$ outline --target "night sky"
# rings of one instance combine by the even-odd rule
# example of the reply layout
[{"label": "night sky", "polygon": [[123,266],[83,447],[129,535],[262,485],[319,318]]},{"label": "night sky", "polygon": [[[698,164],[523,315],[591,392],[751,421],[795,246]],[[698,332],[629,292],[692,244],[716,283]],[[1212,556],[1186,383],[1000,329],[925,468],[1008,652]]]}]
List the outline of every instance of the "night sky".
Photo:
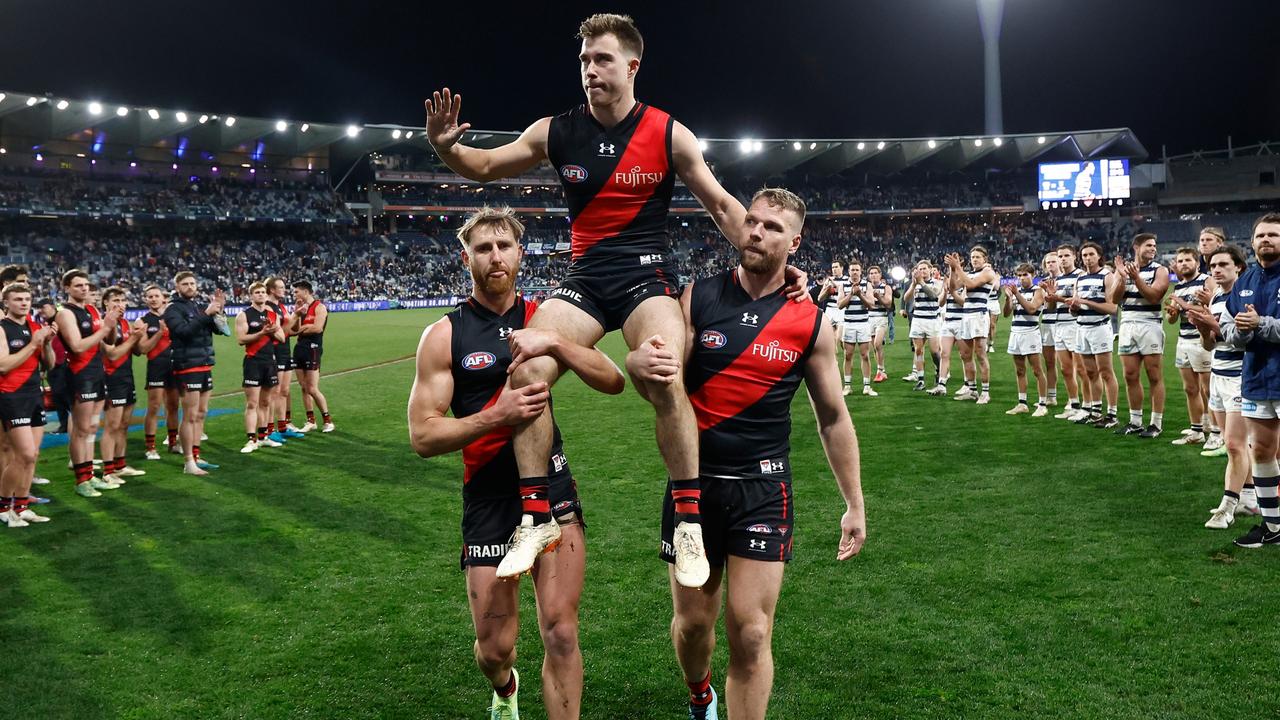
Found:
[{"label": "night sky", "polygon": [[[824,2],[685,2],[541,3],[350,2],[134,0],[111,4],[48,0],[9,0],[0,18],[0,88],[189,110],[317,121],[422,124],[422,97],[443,84],[464,94],[463,119],[478,129],[521,129],[539,116],[554,114],[581,102],[574,36],[579,20],[595,11],[629,12],[647,40],[636,95],[674,115],[703,137],[818,137],[937,136],[983,132],[982,39],[974,0],[831,0]],[[1280,0],[1007,0],[1001,45],[1006,132],[1056,131],[1129,126],[1153,154],[1222,148],[1231,134],[1237,146],[1280,137]]]}]

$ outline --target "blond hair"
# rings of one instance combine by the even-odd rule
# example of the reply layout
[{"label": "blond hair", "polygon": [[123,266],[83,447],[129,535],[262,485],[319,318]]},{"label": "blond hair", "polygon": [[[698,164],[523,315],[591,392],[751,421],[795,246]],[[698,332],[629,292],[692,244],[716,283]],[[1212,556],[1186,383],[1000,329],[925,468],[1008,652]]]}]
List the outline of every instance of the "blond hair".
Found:
[{"label": "blond hair", "polygon": [[787,189],[766,187],[759,190],[752,196],[750,205],[762,199],[772,207],[776,207],[794,212],[798,217],[802,228],[806,213],[806,205],[802,198]]},{"label": "blond hair", "polygon": [[509,206],[495,207],[484,206],[479,210],[468,216],[463,225],[458,229],[456,234],[464,247],[470,247],[471,233],[478,227],[500,226],[504,227],[512,234],[515,241],[519,242],[525,232],[525,227],[518,219],[514,211]]},{"label": "blond hair", "polygon": [[265,291],[267,290],[266,284],[260,281],[256,281],[249,285],[246,292],[250,295],[256,290],[261,289]]},{"label": "blond hair", "polygon": [[629,15],[606,13],[597,13],[582,21],[578,33],[578,37],[584,40],[610,34],[614,35],[623,49],[631,53],[638,59],[642,57],[644,46],[643,39],[633,20]]}]

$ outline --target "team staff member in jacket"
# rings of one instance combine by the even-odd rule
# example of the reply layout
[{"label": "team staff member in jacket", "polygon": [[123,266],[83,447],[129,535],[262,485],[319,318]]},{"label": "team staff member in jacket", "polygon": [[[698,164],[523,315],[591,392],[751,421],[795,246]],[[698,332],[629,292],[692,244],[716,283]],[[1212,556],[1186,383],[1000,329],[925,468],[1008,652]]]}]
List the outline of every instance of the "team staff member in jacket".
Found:
[{"label": "team staff member in jacket", "polygon": [[220,289],[215,290],[212,301],[206,304],[196,299],[197,279],[193,272],[183,271],[174,276],[175,291],[162,319],[169,330],[171,344],[173,372],[177,379],[183,407],[180,441],[185,453],[184,474],[207,475],[207,469],[216,469],[215,465],[201,461],[199,443],[204,430],[204,423],[212,387],[211,369],[215,362],[212,335],[218,328],[215,319],[224,309],[225,293]]}]

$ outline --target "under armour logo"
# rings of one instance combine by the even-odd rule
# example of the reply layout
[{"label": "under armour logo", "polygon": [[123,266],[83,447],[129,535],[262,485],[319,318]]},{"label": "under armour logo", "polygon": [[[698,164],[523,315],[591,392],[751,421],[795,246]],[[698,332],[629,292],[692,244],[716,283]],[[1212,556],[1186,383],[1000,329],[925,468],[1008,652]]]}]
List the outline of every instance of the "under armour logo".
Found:
[{"label": "under armour logo", "polygon": [[758,314],[752,314],[744,311],[740,324],[744,325],[757,326],[759,317]]},{"label": "under armour logo", "polygon": [[512,328],[507,327],[503,327],[498,329],[499,339],[504,340],[508,339],[512,332]]},{"label": "under armour logo", "polygon": [[766,549],[767,544],[765,540],[760,540],[751,539],[749,542],[749,549],[755,550],[762,551]]},{"label": "under armour logo", "polygon": [[604,155],[615,156],[615,144],[609,143],[599,143],[599,156],[606,156]]}]

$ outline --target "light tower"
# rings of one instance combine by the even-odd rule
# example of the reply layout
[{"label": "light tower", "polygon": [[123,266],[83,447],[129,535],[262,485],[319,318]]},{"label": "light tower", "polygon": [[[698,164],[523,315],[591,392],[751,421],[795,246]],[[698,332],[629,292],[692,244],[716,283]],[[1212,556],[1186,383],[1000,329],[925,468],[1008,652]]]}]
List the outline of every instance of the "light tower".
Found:
[{"label": "light tower", "polygon": [[985,132],[990,135],[1003,135],[1002,99],[999,45],[1003,16],[1004,0],[977,0],[978,9],[984,42],[985,92]]}]

